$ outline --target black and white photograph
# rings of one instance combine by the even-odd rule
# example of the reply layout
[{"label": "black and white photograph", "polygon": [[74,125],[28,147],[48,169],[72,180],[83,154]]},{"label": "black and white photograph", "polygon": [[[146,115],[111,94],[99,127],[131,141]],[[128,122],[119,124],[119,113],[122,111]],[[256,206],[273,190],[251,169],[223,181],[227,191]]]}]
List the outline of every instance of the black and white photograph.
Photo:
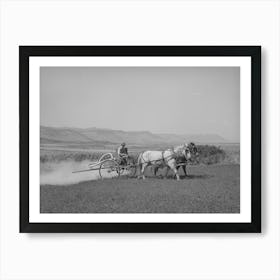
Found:
[{"label": "black and white photograph", "polygon": [[[23,161],[29,160],[29,178],[22,176],[21,201],[22,216],[34,225],[41,223],[43,230],[52,231],[50,225],[66,227],[66,223],[76,223],[78,231],[150,231],[177,231],[175,224],[183,231],[221,230],[226,231],[245,231],[245,227],[259,221],[256,217],[259,213],[252,205],[259,206],[259,198],[257,176],[250,177],[259,166],[258,126],[256,122],[259,90],[257,78],[260,48],[255,47],[73,47],[21,47],[21,92],[29,95],[29,107],[25,108],[26,100],[22,98],[22,110],[21,133],[26,135],[29,129],[29,138],[21,137],[29,142],[29,155],[24,148],[27,142],[21,141]],[[28,66],[28,86],[24,77],[26,70]],[[251,121],[251,113],[255,114],[253,127]],[[133,224],[136,228],[124,229],[123,225],[129,227]],[[24,191],[24,182],[29,183],[29,187]],[[251,166],[252,157],[257,165]],[[98,228],[97,224],[110,228]],[[248,230],[260,230],[254,226]],[[30,121],[23,121],[27,115]],[[252,103],[255,109],[251,111]]]},{"label": "black and white photograph", "polygon": [[240,213],[240,67],[40,67],[40,213]]}]

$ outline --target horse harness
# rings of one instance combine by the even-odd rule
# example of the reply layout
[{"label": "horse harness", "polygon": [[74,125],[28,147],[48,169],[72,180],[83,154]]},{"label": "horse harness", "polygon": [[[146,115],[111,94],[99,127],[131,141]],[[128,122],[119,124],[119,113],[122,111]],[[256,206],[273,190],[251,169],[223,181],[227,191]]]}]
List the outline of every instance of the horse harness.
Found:
[{"label": "horse harness", "polygon": [[168,164],[169,161],[174,158],[174,153],[175,153],[173,150],[173,154],[165,158],[164,155],[165,152],[169,150],[171,150],[172,149],[168,149],[168,150],[162,151],[162,161]]}]

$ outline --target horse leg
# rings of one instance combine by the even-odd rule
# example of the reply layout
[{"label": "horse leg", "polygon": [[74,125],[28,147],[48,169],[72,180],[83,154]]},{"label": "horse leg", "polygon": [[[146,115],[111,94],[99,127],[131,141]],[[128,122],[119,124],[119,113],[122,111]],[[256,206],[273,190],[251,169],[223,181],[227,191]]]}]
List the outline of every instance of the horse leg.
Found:
[{"label": "horse leg", "polygon": [[175,161],[172,161],[168,164],[169,166],[173,171],[175,174],[177,181],[181,180],[180,179],[180,177],[178,173],[177,168]]},{"label": "horse leg", "polygon": [[[179,173],[180,166],[176,166],[177,173]],[[174,176],[175,178],[176,173]]]},{"label": "horse leg", "polygon": [[[186,170],[186,165],[181,165],[183,170],[184,176],[187,177],[188,176]],[[179,171],[180,165],[176,167],[178,173]]]},{"label": "horse leg", "polygon": [[183,170],[186,177],[188,176],[186,170],[186,165],[182,165]]},{"label": "horse leg", "polygon": [[138,162],[138,168],[137,168],[139,171],[138,175],[138,179],[142,179],[140,178],[143,177],[143,171],[142,173],[143,166],[144,164],[140,162]]},{"label": "horse leg", "polygon": [[157,171],[158,173],[159,166],[155,166],[154,169],[154,175],[156,178]]},{"label": "horse leg", "polygon": [[138,162],[137,167],[137,175],[138,173],[137,178],[140,179],[141,177],[141,172],[142,164],[140,160],[138,158],[137,164]]},{"label": "horse leg", "polygon": [[171,168],[167,165],[165,176],[165,178],[167,178],[169,169]]},{"label": "horse leg", "polygon": [[180,177],[176,168],[177,167],[173,168],[173,170],[175,174],[177,181],[181,180],[180,179]]},{"label": "horse leg", "polygon": [[145,169],[147,165],[145,162],[144,164],[142,164],[141,172],[143,180],[147,179],[146,178],[144,174]]}]

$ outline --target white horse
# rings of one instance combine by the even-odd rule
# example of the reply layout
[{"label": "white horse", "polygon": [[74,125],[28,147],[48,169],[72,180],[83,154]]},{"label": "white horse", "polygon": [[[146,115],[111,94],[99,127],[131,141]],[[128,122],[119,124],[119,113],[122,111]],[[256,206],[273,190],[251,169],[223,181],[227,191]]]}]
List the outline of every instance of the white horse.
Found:
[{"label": "white horse", "polygon": [[177,170],[176,158],[183,155],[186,159],[187,160],[191,158],[191,151],[188,146],[187,144],[184,144],[179,146],[172,149],[168,149],[163,151],[146,151],[142,153],[138,156],[138,164],[140,168],[140,174],[138,178],[142,177],[144,180],[145,178],[144,172],[146,167],[153,164],[163,164],[167,165],[170,169],[172,169],[176,176],[177,180],[181,180]]}]

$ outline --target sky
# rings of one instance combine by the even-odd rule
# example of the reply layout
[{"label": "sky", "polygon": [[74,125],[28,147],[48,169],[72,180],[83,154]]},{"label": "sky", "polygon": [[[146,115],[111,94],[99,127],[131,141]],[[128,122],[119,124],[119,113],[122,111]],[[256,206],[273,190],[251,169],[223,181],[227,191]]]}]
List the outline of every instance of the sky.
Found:
[{"label": "sky", "polygon": [[94,127],[130,131],[149,131],[155,133],[198,134],[217,134],[229,141],[239,142],[240,134],[240,67],[40,67],[40,124],[45,126],[66,127],[76,127],[83,128]]}]

